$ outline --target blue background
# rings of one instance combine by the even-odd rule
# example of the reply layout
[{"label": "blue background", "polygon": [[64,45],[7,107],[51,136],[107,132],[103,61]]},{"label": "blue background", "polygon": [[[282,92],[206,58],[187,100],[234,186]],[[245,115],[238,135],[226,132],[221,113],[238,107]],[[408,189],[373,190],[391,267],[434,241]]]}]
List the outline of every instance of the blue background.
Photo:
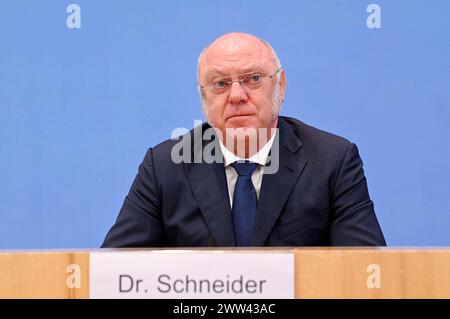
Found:
[{"label": "blue background", "polygon": [[[280,114],[296,117],[314,126],[343,136],[358,144],[364,162],[370,193],[387,240],[390,246],[450,246],[450,1],[264,1],[260,0],[194,1],[73,1],[81,6],[81,29],[68,29],[66,23],[68,1],[15,1],[0,1],[0,248],[83,248],[98,247],[115,219],[147,148],[169,138],[172,130],[178,127],[193,128],[194,119],[203,119],[196,87],[196,62],[201,49],[221,34],[232,31],[250,32],[265,39],[277,50],[288,79],[287,98]],[[381,6],[382,29],[368,29],[366,7],[373,2]]]}]

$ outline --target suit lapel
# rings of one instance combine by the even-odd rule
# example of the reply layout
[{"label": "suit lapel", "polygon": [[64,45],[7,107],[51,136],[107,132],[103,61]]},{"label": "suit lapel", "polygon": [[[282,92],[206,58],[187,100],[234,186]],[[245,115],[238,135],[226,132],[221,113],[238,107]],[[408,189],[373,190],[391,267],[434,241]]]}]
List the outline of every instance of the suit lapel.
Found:
[{"label": "suit lapel", "polygon": [[273,158],[273,152],[276,152],[276,147],[279,147],[279,167],[278,172],[271,174],[264,174],[261,187],[251,244],[253,246],[263,246],[276,222],[285,204],[285,203],[303,170],[306,165],[306,161],[298,157],[297,153],[298,149],[302,147],[302,143],[295,134],[292,128],[281,118],[279,118],[279,128],[278,135],[274,141],[271,152]]},{"label": "suit lapel", "polygon": [[[231,210],[229,200],[228,190],[224,164],[215,162],[210,164],[203,162],[197,163],[184,163],[186,172],[194,195],[197,201],[205,221],[212,235],[212,240],[215,246],[234,246],[234,235]],[[221,151],[217,141],[217,135],[212,142],[206,142],[203,146],[203,142],[198,140],[199,136],[193,145],[193,155],[199,158],[203,151],[204,147],[210,143],[216,143],[214,149],[219,152]],[[209,125],[203,125],[204,129],[209,128]],[[220,153],[218,157],[223,157]]]}]

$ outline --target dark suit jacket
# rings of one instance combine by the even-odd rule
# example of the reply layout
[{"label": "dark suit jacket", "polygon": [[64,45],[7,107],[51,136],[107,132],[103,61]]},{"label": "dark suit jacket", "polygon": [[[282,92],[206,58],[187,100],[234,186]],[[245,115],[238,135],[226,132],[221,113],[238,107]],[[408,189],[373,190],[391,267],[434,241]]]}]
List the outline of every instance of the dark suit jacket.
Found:
[{"label": "dark suit jacket", "polygon": [[[278,124],[279,130],[279,171],[275,174],[267,174],[263,177],[251,242],[251,246],[382,246],[386,245],[369,196],[362,163],[356,146],[345,139],[309,126],[295,119],[280,116]],[[180,141],[168,140],[148,150],[121,209],[116,222],[107,235],[102,247],[209,246],[234,246],[235,244],[224,163],[174,163],[171,159],[172,146]],[[211,127],[205,123],[202,129]]]}]

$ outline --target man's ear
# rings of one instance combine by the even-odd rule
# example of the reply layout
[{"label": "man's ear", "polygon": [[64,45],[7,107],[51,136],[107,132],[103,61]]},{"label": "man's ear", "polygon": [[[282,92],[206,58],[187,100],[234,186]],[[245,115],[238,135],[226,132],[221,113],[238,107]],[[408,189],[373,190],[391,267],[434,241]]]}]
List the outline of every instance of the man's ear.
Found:
[{"label": "man's ear", "polygon": [[286,85],[287,83],[285,70],[281,70],[280,78],[280,82],[279,85],[280,85],[282,101],[284,102],[285,97],[285,93]]}]

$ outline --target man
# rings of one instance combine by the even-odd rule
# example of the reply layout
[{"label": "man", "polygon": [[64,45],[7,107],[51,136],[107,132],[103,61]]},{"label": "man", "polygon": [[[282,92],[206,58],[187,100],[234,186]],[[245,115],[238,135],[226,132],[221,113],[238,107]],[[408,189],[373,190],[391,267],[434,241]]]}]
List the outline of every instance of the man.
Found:
[{"label": "man", "polygon": [[[103,247],[244,246],[382,246],[386,244],[375,214],[373,203],[370,199],[360,157],[356,146],[343,138],[321,131],[295,119],[278,116],[286,89],[286,77],[275,52],[269,44],[251,34],[231,33],[220,37],[204,50],[199,58],[198,81],[204,112],[208,121],[182,137],[188,147],[182,155],[196,161],[174,159],[174,149],[180,141],[169,140],[149,149],[114,225],[106,236]],[[211,154],[217,161],[197,157],[216,147]],[[204,139],[204,132],[214,130],[211,139]],[[194,132],[200,129],[200,135]]]}]

